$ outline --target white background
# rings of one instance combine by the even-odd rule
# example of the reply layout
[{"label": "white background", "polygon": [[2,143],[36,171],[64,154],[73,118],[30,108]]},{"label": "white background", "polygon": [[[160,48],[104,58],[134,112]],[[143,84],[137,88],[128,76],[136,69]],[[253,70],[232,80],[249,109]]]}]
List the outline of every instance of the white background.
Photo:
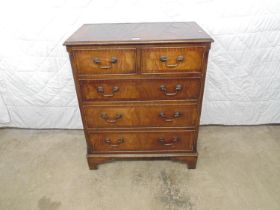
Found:
[{"label": "white background", "polygon": [[147,1],[143,0],[95,0],[50,0],[46,1],[32,0],[10,0],[1,2],[0,13],[0,126],[34,128],[82,128],[70,65],[67,53],[62,44],[78,27],[85,23],[116,22],[149,22],[172,21],[196,21],[214,38],[215,42],[210,52],[209,62],[201,124],[251,124],[280,123],[280,1],[276,1],[198,0],[151,0]]}]

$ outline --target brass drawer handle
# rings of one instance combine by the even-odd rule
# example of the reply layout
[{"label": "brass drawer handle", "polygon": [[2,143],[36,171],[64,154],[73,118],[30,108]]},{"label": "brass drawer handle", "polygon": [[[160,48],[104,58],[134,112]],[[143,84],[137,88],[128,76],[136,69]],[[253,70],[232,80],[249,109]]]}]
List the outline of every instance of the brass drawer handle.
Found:
[{"label": "brass drawer handle", "polygon": [[107,113],[101,113],[100,117],[108,123],[116,123],[118,120],[122,119],[122,114],[117,114],[119,113],[115,114],[116,115],[112,118],[110,118]]},{"label": "brass drawer handle", "polygon": [[124,143],[124,138],[121,138],[117,139],[116,143],[113,143],[110,138],[106,138],[104,141],[104,142],[112,147],[118,147],[120,145]]},{"label": "brass drawer handle", "polygon": [[172,122],[174,119],[179,118],[183,115],[182,114],[181,112],[174,112],[173,116],[171,117],[167,117],[165,113],[164,112],[160,112],[159,117],[163,119],[164,119],[164,121],[168,122]]},{"label": "brass drawer handle", "polygon": [[172,93],[167,92],[167,89],[165,85],[161,85],[160,88],[161,91],[167,96],[173,96],[177,95],[178,92],[182,90],[182,85],[178,84],[175,86],[175,92],[170,92]]},{"label": "brass drawer handle", "polygon": [[160,56],[160,61],[165,63],[165,66],[171,68],[177,67],[177,66],[179,63],[184,61],[184,56],[181,55],[177,56],[176,61],[176,63],[174,64],[167,64],[168,60],[168,57],[163,55],[164,56]]},{"label": "brass drawer handle", "polygon": [[[101,62],[102,63],[100,59],[101,58],[95,57],[93,60],[94,63],[100,66],[98,67],[101,69],[108,69],[112,68],[112,65],[109,65],[101,66]],[[110,59],[111,64],[113,64],[117,63],[118,60],[117,57],[113,57],[115,56],[111,57],[111,61]]]},{"label": "brass drawer handle", "polygon": [[96,89],[97,92],[105,97],[113,97],[115,93],[119,91],[119,87],[118,86],[114,86],[112,89],[112,93],[110,94],[104,94],[104,88],[102,86],[98,86]]},{"label": "brass drawer handle", "polygon": [[168,141],[164,138],[159,138],[158,141],[159,143],[165,146],[171,146],[178,143],[179,142],[179,138],[178,137],[174,137],[174,138]]}]

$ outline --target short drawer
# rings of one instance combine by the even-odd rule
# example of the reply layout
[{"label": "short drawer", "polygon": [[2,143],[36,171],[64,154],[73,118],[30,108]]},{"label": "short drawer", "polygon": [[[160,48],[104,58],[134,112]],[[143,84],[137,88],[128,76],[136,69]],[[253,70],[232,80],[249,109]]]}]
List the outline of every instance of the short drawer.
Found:
[{"label": "short drawer", "polygon": [[89,133],[89,144],[92,152],[141,152],[156,151],[160,152],[167,151],[184,151],[189,152],[193,151],[194,140],[195,136],[195,131],[181,130],[177,131],[171,130],[166,131],[162,130],[155,131],[129,131],[107,132],[99,132]]},{"label": "short drawer", "polygon": [[149,100],[174,100],[172,99],[181,100],[196,100],[199,98],[201,86],[201,78],[183,78],[181,79],[131,79],[109,80],[79,80],[80,87],[81,91],[82,100],[85,102],[102,101],[120,101],[118,100],[126,101]]},{"label": "short drawer", "polygon": [[204,47],[158,47],[154,48],[143,48],[141,52],[141,71],[144,73],[168,73],[173,72],[177,73],[188,72],[201,72],[202,70],[203,60],[205,49]]},{"label": "short drawer", "polygon": [[111,105],[93,105],[84,107],[84,114],[87,128],[116,128],[139,127],[192,127],[196,125],[198,118],[198,105],[194,104],[158,104],[157,105],[151,104],[133,104]]},{"label": "short drawer", "polygon": [[74,53],[74,59],[76,66],[78,74],[127,74],[136,72],[136,49],[132,48],[125,48],[119,49],[111,48],[107,49],[101,48],[103,49],[94,49],[76,50]]}]

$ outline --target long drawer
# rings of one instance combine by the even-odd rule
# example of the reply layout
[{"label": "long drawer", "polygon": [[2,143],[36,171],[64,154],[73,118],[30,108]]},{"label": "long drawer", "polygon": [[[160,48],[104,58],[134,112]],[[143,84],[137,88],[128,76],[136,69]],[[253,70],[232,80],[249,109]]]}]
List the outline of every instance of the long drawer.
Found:
[{"label": "long drawer", "polygon": [[201,78],[192,78],[156,79],[146,78],[144,79],[123,79],[115,80],[117,79],[104,80],[82,79],[78,81],[80,86],[82,99],[84,102],[103,101],[126,101],[149,100],[196,100],[199,98],[201,86]]},{"label": "long drawer", "polygon": [[191,130],[161,130],[145,131],[122,131],[114,132],[110,131],[106,132],[92,132],[88,134],[89,138],[89,144],[92,152],[126,152],[133,151],[139,152],[156,151],[182,151],[189,152],[193,151],[194,142],[195,136],[195,131]]},{"label": "long drawer", "polygon": [[116,128],[139,127],[193,127],[196,125],[198,118],[198,108],[197,104],[179,103],[181,104],[151,104],[153,103],[141,104],[136,103],[134,104],[126,104],[112,105],[102,104],[86,106],[83,107],[84,116],[87,128]]}]

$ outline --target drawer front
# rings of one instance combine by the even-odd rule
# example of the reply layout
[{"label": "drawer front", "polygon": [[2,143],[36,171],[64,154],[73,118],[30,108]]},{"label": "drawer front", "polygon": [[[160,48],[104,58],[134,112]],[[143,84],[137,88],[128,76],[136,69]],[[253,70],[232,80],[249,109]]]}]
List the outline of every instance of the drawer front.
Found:
[{"label": "drawer front", "polygon": [[123,49],[115,49],[101,49],[79,50],[75,51],[74,55],[74,59],[76,64],[77,70],[79,74],[127,74],[136,72],[136,49],[129,48]]},{"label": "drawer front", "polygon": [[89,133],[89,143],[91,148],[93,152],[132,151],[142,152],[145,151],[193,151],[195,131],[187,131],[183,130],[179,131],[171,131],[149,131],[129,132],[125,131],[115,132],[111,132]]},{"label": "drawer front", "polygon": [[88,128],[116,128],[139,127],[192,127],[196,125],[198,117],[198,106],[195,104],[168,104],[154,105],[150,104],[146,105],[132,104],[134,105],[110,105],[101,105],[85,106],[83,110],[87,127]]},{"label": "drawer front", "polygon": [[145,73],[166,73],[175,72],[179,73],[186,72],[201,72],[202,70],[203,59],[205,48],[203,47],[159,47],[157,48],[146,48],[142,49],[142,66],[141,71]]},{"label": "drawer front", "polygon": [[188,78],[184,79],[133,79],[125,80],[127,79],[117,80],[81,80],[79,81],[81,92],[83,102],[104,101],[116,101],[121,100],[125,101],[148,100],[174,100],[172,99],[181,100],[197,100],[200,94],[201,82],[200,78]]}]

